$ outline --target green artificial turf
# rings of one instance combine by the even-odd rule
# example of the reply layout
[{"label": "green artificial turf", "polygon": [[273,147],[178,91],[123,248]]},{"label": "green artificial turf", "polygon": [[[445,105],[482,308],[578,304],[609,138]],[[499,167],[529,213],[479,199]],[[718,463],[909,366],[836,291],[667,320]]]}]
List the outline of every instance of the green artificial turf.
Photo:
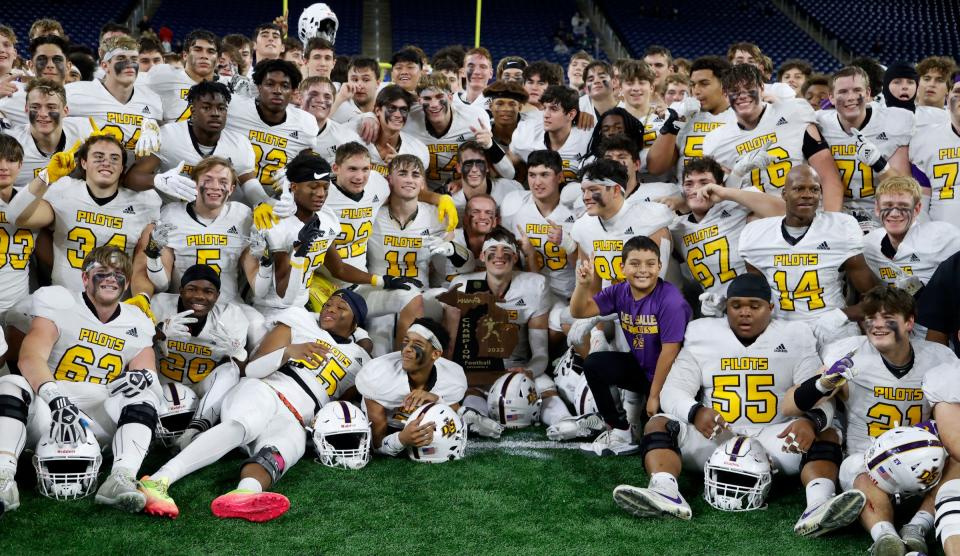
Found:
[{"label": "green artificial turf", "polygon": [[[798,478],[777,478],[766,510],[732,514],[711,509],[702,498],[702,477],[691,475],[681,478],[682,491],[692,506],[695,518],[690,522],[671,519],[638,520],[620,511],[612,501],[611,490],[620,483],[647,484],[639,457],[593,458],[576,450],[551,448],[541,430],[506,433],[504,446],[492,441],[471,441],[465,460],[438,465],[376,458],[361,471],[329,469],[313,461],[312,453],[288,472],[274,489],[290,497],[291,509],[276,521],[260,524],[214,518],[208,509],[213,498],[236,487],[242,455],[238,452],[176,483],[170,490],[182,513],[176,521],[129,514],[94,504],[92,498],[71,502],[54,502],[36,494],[30,460],[23,458],[19,475],[22,507],[0,518],[0,551],[1,555],[52,554],[137,554],[145,556],[199,554],[612,554],[863,555],[870,544],[869,536],[856,526],[821,539],[800,539],[791,530],[805,503]],[[160,449],[149,454],[143,472],[154,471],[167,457]],[[100,478],[110,467],[105,461]]]}]

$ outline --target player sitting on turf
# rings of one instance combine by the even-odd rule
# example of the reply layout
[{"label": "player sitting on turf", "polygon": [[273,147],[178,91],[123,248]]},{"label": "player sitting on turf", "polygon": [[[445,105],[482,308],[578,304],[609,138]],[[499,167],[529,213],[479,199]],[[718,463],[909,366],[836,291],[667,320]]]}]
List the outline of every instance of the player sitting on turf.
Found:
[{"label": "player sitting on turf", "polygon": [[[957,459],[960,454],[960,391],[956,378],[960,372],[960,362],[953,360],[928,370],[924,378],[923,387],[923,394],[926,400],[932,407],[932,415],[935,420],[939,438],[950,456],[940,482],[934,491],[935,501],[935,537],[941,540],[945,554],[949,556],[957,556],[960,552],[960,466]],[[906,541],[903,529],[900,538]]]},{"label": "player sitting on turf", "polygon": [[374,451],[387,456],[396,456],[409,447],[421,447],[431,445],[436,424],[431,422],[422,423],[420,419],[408,422],[406,418],[422,405],[435,402],[449,405],[454,409],[458,408],[465,394],[467,383],[462,367],[454,362],[442,357],[445,345],[450,341],[447,333],[439,323],[427,318],[416,319],[407,331],[400,351],[381,356],[366,364],[357,377],[356,388],[364,398],[365,409],[372,427],[373,438],[372,447]]},{"label": "player sitting on turf", "polygon": [[926,497],[917,514],[898,534],[893,524],[894,510],[893,501],[868,476],[863,455],[877,436],[897,425],[906,426],[915,425],[930,418],[930,404],[919,394],[925,374],[937,365],[956,361],[955,355],[946,346],[911,337],[915,316],[915,305],[912,296],[905,291],[888,285],[880,285],[866,293],[862,302],[865,315],[866,338],[859,336],[843,339],[828,345],[823,352],[825,360],[839,360],[845,368],[842,377],[818,383],[817,391],[809,393],[817,398],[838,389],[847,410],[846,427],[844,433],[848,455],[841,467],[839,486],[845,490],[855,488],[865,493],[869,502],[860,514],[861,522],[875,542],[874,550],[881,554],[891,554],[890,545],[901,546],[905,541],[911,550],[926,551],[925,538],[932,528],[934,494]]},{"label": "player sitting on turf", "polygon": [[726,318],[703,318],[689,324],[684,345],[665,382],[660,399],[665,412],[650,419],[645,428],[640,450],[651,481],[646,489],[623,484],[614,490],[614,499],[624,510],[639,517],[668,515],[688,520],[693,516],[689,505],[680,494],[677,482],[682,467],[700,472],[715,449],[735,434],[753,437],[772,459],[772,466],[784,475],[799,475],[806,488],[808,506],[794,530],[803,535],[819,535],[851,523],[864,505],[865,496],[857,490],[833,496],[841,451],[835,432],[828,430],[834,411],[832,400],[801,407],[797,385],[816,380],[821,367],[814,336],[806,324],[772,319],[771,287],[760,276],[745,274],[733,279],[728,289]]}]

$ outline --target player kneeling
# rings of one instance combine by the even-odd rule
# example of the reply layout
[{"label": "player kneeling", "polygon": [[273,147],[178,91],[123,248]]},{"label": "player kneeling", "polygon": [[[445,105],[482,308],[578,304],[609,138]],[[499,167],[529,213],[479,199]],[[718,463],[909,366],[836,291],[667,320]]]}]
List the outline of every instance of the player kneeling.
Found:
[{"label": "player kneeling", "polygon": [[[935,419],[938,436],[949,456],[940,483],[928,496],[935,496],[935,528],[936,536],[942,542],[944,553],[948,556],[960,555],[960,463],[960,392],[960,388],[956,379],[960,370],[960,363],[955,359],[929,369],[924,377],[923,386],[924,397],[932,406],[932,415]],[[921,468],[930,470],[930,465]]]},{"label": "player kneeling", "polygon": [[466,390],[466,378],[461,366],[442,357],[444,347],[450,340],[440,324],[428,318],[419,318],[409,327],[403,339],[401,351],[379,357],[364,366],[357,378],[356,387],[362,395],[373,432],[373,449],[382,455],[395,456],[406,450],[412,460],[436,463],[463,458],[466,442],[466,429],[456,412]]},{"label": "player kneeling", "polygon": [[[850,491],[832,497],[841,451],[833,431],[828,429],[833,411],[832,400],[823,401],[815,408],[800,409],[795,399],[796,385],[817,377],[820,366],[814,335],[805,324],[772,319],[771,289],[762,277],[748,274],[736,277],[728,286],[727,319],[707,318],[693,321],[687,329],[685,344],[668,375],[660,397],[665,414],[655,415],[646,425],[640,451],[651,479],[647,489],[622,484],[614,490],[614,499],[621,508],[638,517],[669,515],[690,520],[692,512],[676,484],[682,467],[699,470],[727,457],[716,453],[720,447],[729,456],[746,456],[756,448],[755,461],[762,462],[761,448],[772,459],[772,468],[786,475],[800,475],[807,488],[807,508],[795,528],[800,534],[818,535],[851,523],[859,513],[866,499],[860,491]],[[737,507],[729,500],[716,499],[716,506],[727,509],[752,509],[761,505],[763,501]],[[732,434],[753,437],[743,443],[724,444]],[[705,468],[707,486],[713,479],[710,465]],[[763,396],[756,395],[761,384]],[[694,398],[702,390],[701,399]]]}]

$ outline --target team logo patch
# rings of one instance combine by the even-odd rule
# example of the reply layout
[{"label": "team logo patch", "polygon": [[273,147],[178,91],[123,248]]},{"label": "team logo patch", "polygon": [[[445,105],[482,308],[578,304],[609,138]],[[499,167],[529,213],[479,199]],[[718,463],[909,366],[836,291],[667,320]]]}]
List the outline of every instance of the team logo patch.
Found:
[{"label": "team logo patch", "polygon": [[136,328],[132,328],[128,330],[127,329],[126,334],[133,337],[138,337],[138,333]]},{"label": "team logo patch", "polygon": [[527,401],[531,405],[535,404],[538,398],[536,391],[534,388],[530,388],[526,397]]},{"label": "team logo patch", "polygon": [[780,126],[788,124],[788,121],[783,117],[781,117],[776,124],[776,126]]},{"label": "team logo patch", "polygon": [[456,142],[461,143],[468,141],[465,135],[466,134],[460,134],[455,140]]},{"label": "team logo patch", "polygon": [[445,437],[449,438],[456,434],[457,430],[456,425],[452,418],[447,417],[441,429],[441,434]]},{"label": "team logo patch", "polygon": [[911,262],[920,262],[920,258],[915,254],[911,254],[910,261]]},{"label": "team logo patch", "polygon": [[780,343],[774,350],[775,353],[787,353],[788,351],[784,344]]},{"label": "team logo patch", "polygon": [[136,214],[135,210],[132,206],[128,206],[121,212],[124,214],[129,214],[134,215]]},{"label": "team logo patch", "polygon": [[830,248],[827,242],[823,241],[815,248],[818,250],[830,250]]}]

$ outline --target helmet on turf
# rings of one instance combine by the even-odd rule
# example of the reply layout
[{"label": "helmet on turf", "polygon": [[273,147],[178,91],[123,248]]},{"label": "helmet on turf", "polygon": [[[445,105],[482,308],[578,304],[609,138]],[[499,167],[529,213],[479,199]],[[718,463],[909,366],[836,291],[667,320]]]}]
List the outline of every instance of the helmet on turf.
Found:
[{"label": "helmet on turf", "polygon": [[179,383],[170,382],[162,385],[164,399],[158,412],[157,437],[164,446],[169,447],[173,446],[189,425],[199,404],[199,400],[196,394],[191,388]]},{"label": "helmet on turf", "polygon": [[884,492],[893,495],[909,496],[921,494],[933,488],[939,481],[947,459],[947,455],[942,443],[937,436],[926,430],[915,427],[896,427],[885,432],[878,437],[864,455],[864,463],[871,478]]},{"label": "helmet on turf", "polygon": [[336,15],[326,3],[316,3],[304,9],[300,16],[298,24],[298,29],[299,37],[304,46],[311,38],[318,37],[328,40],[331,44],[335,43],[336,36],[339,25],[338,19]]},{"label": "helmet on turf", "polygon": [[422,423],[434,422],[435,426],[432,442],[428,446],[420,447],[411,446],[407,448],[409,458],[417,462],[438,463],[464,458],[467,439],[467,429],[460,417],[450,406],[438,403],[429,403],[419,408],[408,418],[408,422],[414,421],[422,415]]},{"label": "helmet on turf", "polygon": [[38,444],[33,458],[38,484],[38,491],[44,496],[58,500],[65,500],[81,498],[91,494],[97,486],[97,478],[102,459],[99,444],[89,427],[83,427],[86,437],[76,444],[60,444],[51,438],[49,431],[44,432]]},{"label": "helmet on turf", "polygon": [[541,401],[537,393],[534,381],[522,373],[508,373],[501,376],[491,387],[487,397],[489,416],[507,428],[521,428],[529,426],[535,423],[539,417]]},{"label": "helmet on turf", "polygon": [[323,406],[317,413],[312,426],[314,447],[320,462],[329,467],[338,467],[348,469],[360,469],[368,463],[370,458],[371,426],[365,414],[355,405],[342,401],[332,401]]},{"label": "helmet on turf", "polygon": [[554,369],[554,380],[559,394],[568,404],[575,405],[577,385],[583,371],[575,366],[574,353],[572,348],[569,348],[556,362]]},{"label": "helmet on turf", "polygon": [[715,508],[726,511],[748,511],[762,508],[766,497],[772,485],[773,470],[769,456],[760,443],[748,437],[738,436],[727,441],[715,450],[704,466],[704,497],[709,504]]}]

